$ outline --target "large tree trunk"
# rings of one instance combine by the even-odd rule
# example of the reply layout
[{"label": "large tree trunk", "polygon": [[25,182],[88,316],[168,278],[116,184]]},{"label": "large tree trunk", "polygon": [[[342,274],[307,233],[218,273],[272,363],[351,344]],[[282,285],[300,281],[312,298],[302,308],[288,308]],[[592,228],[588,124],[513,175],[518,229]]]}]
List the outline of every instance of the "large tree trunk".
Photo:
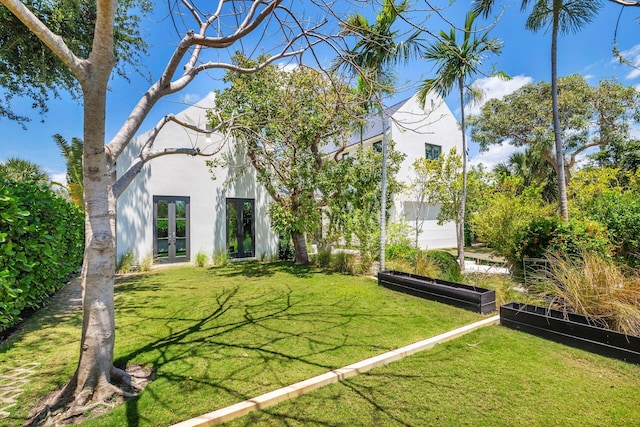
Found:
[{"label": "large tree trunk", "polygon": [[295,264],[309,264],[309,258],[307,249],[306,244],[306,238],[304,233],[296,232],[292,234],[292,238],[294,246],[295,254]]},{"label": "large tree trunk", "polygon": [[104,58],[102,62],[93,63],[90,81],[83,84],[84,102],[84,138],[83,173],[85,208],[85,256],[82,275],[83,305],[83,322],[80,357],[75,378],[77,382],[74,394],[76,404],[82,404],[89,398],[100,400],[108,399],[114,391],[114,387],[110,384],[113,361],[115,323],[114,318],[114,282],[116,253],[115,242],[115,200],[111,191],[111,173],[104,146],[105,134],[105,112],[107,84],[114,58]]}]

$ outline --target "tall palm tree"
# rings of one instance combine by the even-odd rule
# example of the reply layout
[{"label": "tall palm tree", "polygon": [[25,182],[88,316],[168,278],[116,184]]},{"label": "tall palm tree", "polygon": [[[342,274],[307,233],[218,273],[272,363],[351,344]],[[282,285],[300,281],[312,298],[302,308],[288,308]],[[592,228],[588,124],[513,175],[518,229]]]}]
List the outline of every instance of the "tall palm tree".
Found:
[{"label": "tall palm tree", "polygon": [[357,12],[341,24],[343,36],[351,36],[356,38],[355,46],[351,49],[347,49],[344,57],[338,61],[335,68],[345,68],[353,75],[357,76],[359,90],[364,93],[369,105],[372,101],[379,113],[382,126],[382,155],[381,202],[380,225],[381,229],[380,244],[380,269],[384,271],[385,265],[387,173],[387,164],[388,151],[386,122],[384,116],[383,93],[391,93],[393,89],[393,75],[392,66],[401,61],[405,61],[418,53],[420,45],[418,39],[420,32],[416,31],[411,34],[403,41],[397,42],[399,34],[393,27],[398,17],[408,9],[408,2],[404,0],[398,3],[393,0],[383,0],[382,9],[378,12],[376,20],[373,24],[369,24],[368,20]]},{"label": "tall palm tree", "polygon": [[549,203],[557,201],[557,186],[556,182],[557,176],[553,168],[539,152],[528,147],[524,152],[516,152],[510,155],[507,161],[502,163],[497,164],[494,168],[494,172],[498,177],[502,174],[521,178],[523,187],[537,186],[541,186],[541,195],[544,200]]},{"label": "tall palm tree", "polygon": [[74,203],[84,210],[84,199],[83,194],[84,190],[83,181],[82,160],[83,146],[83,141],[81,138],[73,137],[70,143],[60,134],[54,134],[53,139],[58,146],[65,160],[67,170],[66,177],[69,192]]},{"label": "tall palm tree", "polygon": [[[428,47],[424,53],[424,58],[436,63],[436,77],[424,81],[418,92],[418,99],[424,105],[429,93],[434,91],[444,97],[456,86],[459,94],[461,113],[463,180],[460,209],[456,223],[456,227],[458,258],[461,268],[464,268],[464,222],[467,186],[467,154],[465,111],[465,93],[471,96],[476,95],[475,90],[470,87],[472,77],[481,72],[480,68],[484,57],[487,53],[500,54],[503,45],[499,39],[490,39],[488,31],[478,32],[473,25],[477,15],[472,11],[466,15],[464,30],[461,43],[458,44],[456,28],[451,28],[449,32],[440,31],[440,40]],[[499,77],[508,78],[504,73],[496,73]]]},{"label": "tall palm tree", "polygon": [[[555,146],[555,153],[558,165],[558,196],[560,212],[564,220],[568,219],[568,205],[562,141],[561,134],[558,103],[557,50],[558,36],[562,33],[576,33],[594,18],[602,5],[600,0],[585,1],[565,0],[521,0],[521,11],[524,11],[532,3],[532,10],[526,22],[526,28],[534,32],[544,29],[551,29],[551,67],[552,101],[553,122]],[[494,4],[494,0],[475,0],[473,10],[477,13],[487,17]]]}]

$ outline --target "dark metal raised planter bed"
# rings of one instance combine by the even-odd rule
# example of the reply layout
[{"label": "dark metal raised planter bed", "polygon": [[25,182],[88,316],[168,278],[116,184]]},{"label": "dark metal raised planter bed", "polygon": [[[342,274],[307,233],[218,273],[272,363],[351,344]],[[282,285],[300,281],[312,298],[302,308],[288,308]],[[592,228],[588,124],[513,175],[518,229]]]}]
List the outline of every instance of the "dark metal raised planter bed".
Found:
[{"label": "dark metal raised planter bed", "polygon": [[586,317],[571,313],[566,313],[541,307],[513,302],[500,307],[500,321],[502,325],[529,333],[567,345],[583,349],[591,352],[633,363],[640,364],[640,337],[616,332],[596,325]]},{"label": "dark metal raised planter bed", "polygon": [[386,270],[378,273],[378,281],[379,285],[395,290],[416,296],[452,305],[485,314],[496,311],[495,291],[453,282],[402,272],[391,270]]}]

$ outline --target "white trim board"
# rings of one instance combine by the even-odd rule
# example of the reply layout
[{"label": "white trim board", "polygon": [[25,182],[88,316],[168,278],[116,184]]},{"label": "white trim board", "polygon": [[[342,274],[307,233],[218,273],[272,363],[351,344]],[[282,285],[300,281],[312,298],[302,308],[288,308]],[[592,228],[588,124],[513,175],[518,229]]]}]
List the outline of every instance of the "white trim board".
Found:
[{"label": "white trim board", "polygon": [[500,315],[495,315],[480,321],[454,329],[444,333],[352,364],[293,384],[227,407],[175,424],[170,427],[205,427],[220,424],[254,411],[263,409],[283,401],[309,392],[328,384],[339,381],[387,364],[418,352],[429,349],[438,344],[448,341],[485,326],[500,324]]}]

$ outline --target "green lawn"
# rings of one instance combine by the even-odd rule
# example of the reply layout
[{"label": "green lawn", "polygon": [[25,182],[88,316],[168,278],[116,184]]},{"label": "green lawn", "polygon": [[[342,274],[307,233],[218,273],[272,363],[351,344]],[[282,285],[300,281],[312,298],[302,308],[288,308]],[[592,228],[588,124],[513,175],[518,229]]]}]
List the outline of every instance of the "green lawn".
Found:
[{"label": "green lawn", "polygon": [[[189,266],[162,269],[121,281],[116,287],[116,363],[132,362],[155,366],[158,377],[137,397],[107,414],[84,424],[92,426],[164,426],[207,412],[400,346],[426,338],[482,318],[477,314],[394,292],[377,286],[376,282],[367,278],[322,273],[309,267],[296,267],[286,263],[264,264],[252,262],[233,264],[225,268],[199,269]],[[17,406],[10,408],[11,417],[0,421],[1,425],[19,425],[36,399],[61,386],[74,371],[79,347],[80,313],[56,314],[52,309],[45,309],[29,321],[19,333],[0,347],[0,367],[13,366],[23,362],[40,361],[36,379],[26,386]]]},{"label": "green lawn", "polygon": [[[116,298],[116,361],[129,361],[155,366],[158,377],[140,395],[109,413],[82,425],[92,426],[166,426],[284,386],[482,318],[471,312],[389,291],[367,278],[322,273],[310,267],[295,267],[288,263],[262,264],[253,262],[206,270],[193,267],[165,268],[118,282]],[[233,421],[230,425],[419,426],[518,426],[522,425],[607,426],[640,425],[640,366],[605,358],[494,325],[404,359]],[[14,338],[0,347],[0,369],[32,361],[41,362],[36,378],[27,385],[9,419],[0,419],[0,425],[19,426],[35,400],[62,384],[73,372],[77,360],[80,313],[57,314],[49,307],[30,320]]]},{"label": "green lawn", "polygon": [[361,375],[237,419],[228,424],[232,426],[306,426],[311,425],[334,426],[625,426],[640,426],[640,367],[571,348],[499,326],[493,326],[478,330],[455,340]]}]

